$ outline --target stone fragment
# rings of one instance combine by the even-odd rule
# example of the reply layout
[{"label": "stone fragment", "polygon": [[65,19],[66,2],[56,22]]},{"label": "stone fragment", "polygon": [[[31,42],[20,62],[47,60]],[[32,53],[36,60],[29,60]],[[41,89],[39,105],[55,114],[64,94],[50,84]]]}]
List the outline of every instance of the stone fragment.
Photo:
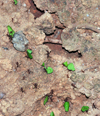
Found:
[{"label": "stone fragment", "polygon": [[[45,32],[44,34],[43,30],[41,30],[35,27],[31,27],[33,28],[30,28],[27,32],[30,38],[29,39],[30,43],[35,43],[37,45],[43,44],[45,37]],[[31,40],[30,41],[30,39],[31,39]]]},{"label": "stone fragment", "polygon": [[35,25],[38,29],[43,30],[44,33],[47,34],[52,34],[53,33],[55,29],[55,25],[51,14],[50,14],[46,11],[43,15],[36,19]]},{"label": "stone fragment", "polygon": [[70,78],[72,81],[82,83],[85,78],[85,74],[80,75],[75,73],[73,73]]},{"label": "stone fragment", "polygon": [[0,92],[0,99],[1,99],[6,95],[4,93]]},{"label": "stone fragment", "polygon": [[81,46],[81,41],[79,36],[79,32],[77,31],[75,30],[77,29],[70,29],[70,30],[67,28],[65,28],[62,32],[61,37],[62,43],[62,47],[63,47],[70,52],[73,51],[75,51],[80,50]]},{"label": "stone fragment", "polygon": [[45,45],[41,45],[37,46],[35,51],[33,51],[33,56],[34,60],[42,65],[43,62],[47,60],[47,52],[50,52],[51,51],[49,47]]},{"label": "stone fragment", "polygon": [[26,46],[28,43],[28,41],[22,31],[17,32],[15,33],[13,39],[12,37],[12,42],[14,47],[16,50],[24,52],[26,50]]},{"label": "stone fragment", "polygon": [[90,90],[94,87],[93,86],[91,83],[87,82],[85,82],[84,85],[85,88],[89,90]]},{"label": "stone fragment", "polygon": [[47,10],[50,12],[54,12],[58,11],[62,9],[66,6],[67,2],[66,4],[66,0],[34,0],[34,2],[39,9],[43,11],[44,9],[44,11]]},{"label": "stone fragment", "polygon": [[100,84],[95,84],[94,86],[94,90],[97,92],[100,92]]},{"label": "stone fragment", "polygon": [[94,103],[95,107],[100,110],[100,99],[97,99]]}]

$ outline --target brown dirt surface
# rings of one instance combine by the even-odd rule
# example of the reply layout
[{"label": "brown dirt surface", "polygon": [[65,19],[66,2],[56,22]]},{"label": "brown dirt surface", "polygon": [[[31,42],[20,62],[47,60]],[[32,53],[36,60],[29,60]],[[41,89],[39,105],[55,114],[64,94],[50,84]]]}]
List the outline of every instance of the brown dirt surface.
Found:
[{"label": "brown dirt surface", "polygon": [[[100,116],[100,5],[100,0],[50,0],[19,0],[17,5],[14,4],[14,0],[0,0],[0,116],[49,116],[52,111],[54,112],[55,116]],[[17,51],[14,47],[12,42],[12,38],[8,36],[9,34],[7,28],[9,24],[15,32],[22,31],[25,36],[29,42],[26,46],[26,50],[23,52]],[[69,63],[73,63],[76,71],[70,71],[62,64],[67,61]],[[53,73],[47,75],[46,71],[42,65],[43,61],[46,67],[53,67]],[[70,103],[69,111],[66,112],[63,105],[66,101]],[[33,58],[31,59],[27,56],[27,48],[32,50],[32,54]],[[89,110],[86,112],[81,111],[82,106],[89,106]],[[49,97],[48,101],[44,106],[44,100],[47,95]]]}]

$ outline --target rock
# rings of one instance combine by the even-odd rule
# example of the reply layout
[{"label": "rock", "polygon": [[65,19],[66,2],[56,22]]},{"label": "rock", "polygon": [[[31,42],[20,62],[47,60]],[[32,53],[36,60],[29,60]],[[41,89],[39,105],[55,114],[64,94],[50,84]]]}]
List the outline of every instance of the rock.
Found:
[{"label": "rock", "polygon": [[100,110],[100,99],[99,99],[95,101],[94,104],[96,108]]},{"label": "rock", "polygon": [[80,40],[79,33],[80,32],[76,31],[76,29],[73,29],[75,28],[68,30],[70,29],[66,28],[62,31],[61,37],[62,43],[62,47],[63,47],[70,52],[73,51],[75,51],[80,50],[81,46],[81,41]]},{"label": "rock", "polygon": [[73,73],[70,78],[72,81],[82,83],[85,78],[85,74],[81,74],[81,75],[74,73]]},{"label": "rock", "polygon": [[44,11],[47,10],[50,12],[54,13],[55,12],[64,8],[67,3],[66,4],[66,0],[56,0],[58,1],[54,0],[34,0],[34,2],[39,9],[43,11],[44,9]]},{"label": "rock", "polygon": [[100,92],[100,84],[95,84],[94,86],[94,90],[97,92]]},{"label": "rock", "polygon": [[16,50],[24,52],[26,50],[26,46],[28,43],[28,41],[22,31],[17,32],[15,33],[13,39],[12,37],[12,42],[14,47]]},{"label": "rock", "polygon": [[4,93],[0,92],[0,99],[1,99],[6,95]]},{"label": "rock", "polygon": [[33,28],[29,28],[29,30],[27,30],[27,33],[29,37],[29,42],[33,44],[35,43],[37,45],[43,44],[45,37],[45,32],[44,34],[43,30],[41,30],[35,27],[31,27]]},{"label": "rock", "polygon": [[36,19],[35,25],[38,29],[43,30],[44,33],[47,34],[52,34],[53,33],[55,29],[55,25],[51,14],[50,14],[46,11],[43,15]]},{"label": "rock", "polygon": [[51,51],[48,46],[44,45],[41,45],[37,46],[35,51],[33,52],[33,56],[34,60],[42,65],[43,62],[47,60],[47,52],[50,52]]},{"label": "rock", "polygon": [[96,84],[100,84],[100,79],[96,78],[92,80],[92,83],[96,85]]},{"label": "rock", "polygon": [[87,82],[85,82],[84,85],[85,88],[89,90],[90,90],[94,87],[93,86],[91,83]]}]

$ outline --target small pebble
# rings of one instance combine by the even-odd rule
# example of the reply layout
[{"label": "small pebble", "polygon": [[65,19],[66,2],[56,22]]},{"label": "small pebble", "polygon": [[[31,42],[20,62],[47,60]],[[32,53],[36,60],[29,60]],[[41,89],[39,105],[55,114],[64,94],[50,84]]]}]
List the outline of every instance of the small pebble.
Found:
[{"label": "small pebble", "polygon": [[6,95],[4,93],[0,92],[0,99],[1,99]]},{"label": "small pebble", "polygon": [[87,17],[89,17],[89,14],[87,14]]},{"label": "small pebble", "polygon": [[26,7],[26,4],[24,2],[23,6]]},{"label": "small pebble", "polygon": [[98,7],[95,9],[98,10]]}]

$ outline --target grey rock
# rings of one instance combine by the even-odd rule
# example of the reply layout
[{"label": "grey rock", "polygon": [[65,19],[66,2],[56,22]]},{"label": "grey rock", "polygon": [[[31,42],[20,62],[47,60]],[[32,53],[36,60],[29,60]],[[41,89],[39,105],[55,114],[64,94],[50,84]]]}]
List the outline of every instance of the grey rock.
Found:
[{"label": "grey rock", "polygon": [[74,51],[82,49],[81,48],[81,42],[79,34],[76,29],[70,29],[70,30],[67,28],[65,28],[62,32],[61,36],[62,44],[62,48],[63,46],[66,50],[70,51]]},{"label": "grey rock", "polygon": [[100,84],[95,84],[94,86],[94,90],[97,92],[100,92]]},{"label": "grey rock", "polygon": [[29,42],[26,38],[22,31],[17,32],[15,33],[13,39],[12,37],[12,42],[14,47],[16,50],[24,52],[26,50],[26,46],[28,43]]},{"label": "grey rock", "polygon": [[92,80],[92,82],[94,85],[99,84],[100,84],[100,79],[96,78]]},{"label": "grey rock", "polygon": [[90,90],[94,87],[93,86],[91,83],[87,82],[85,82],[84,85],[85,88],[89,90]]},{"label": "grey rock", "polygon": [[0,92],[0,99],[1,99],[6,95],[4,93]]},{"label": "grey rock", "polygon": [[77,82],[82,83],[85,78],[85,74],[81,74],[81,75],[75,73],[73,74],[72,74],[70,78],[73,82]]}]

